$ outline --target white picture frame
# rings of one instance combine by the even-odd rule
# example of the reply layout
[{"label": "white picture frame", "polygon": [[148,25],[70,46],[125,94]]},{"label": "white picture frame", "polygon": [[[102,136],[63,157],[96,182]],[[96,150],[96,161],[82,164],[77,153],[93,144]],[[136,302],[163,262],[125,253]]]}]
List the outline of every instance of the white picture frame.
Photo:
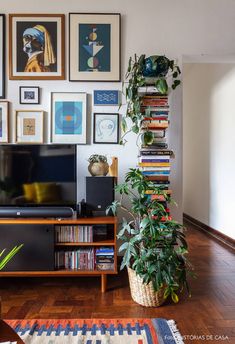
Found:
[{"label": "white picture frame", "polygon": [[15,142],[18,143],[39,144],[43,143],[43,122],[44,112],[40,110],[17,110],[15,116],[16,120],[15,123],[16,127],[15,134]]},{"label": "white picture frame", "polygon": [[86,144],[86,133],[87,129],[86,125],[87,117],[87,93],[65,92],[55,92],[51,94],[51,143],[76,144]]}]

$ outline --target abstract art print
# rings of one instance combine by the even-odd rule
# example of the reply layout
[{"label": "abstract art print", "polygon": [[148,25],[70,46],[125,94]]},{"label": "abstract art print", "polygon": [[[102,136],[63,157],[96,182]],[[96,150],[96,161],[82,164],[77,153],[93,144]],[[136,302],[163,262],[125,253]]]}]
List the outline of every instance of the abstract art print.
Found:
[{"label": "abstract art print", "polygon": [[33,144],[38,143],[43,143],[43,111],[29,110],[19,110],[17,111],[16,112],[16,143],[29,143]]},{"label": "abstract art print", "polygon": [[5,16],[4,14],[0,14],[0,99],[3,98],[5,98]]},{"label": "abstract art print", "polygon": [[9,14],[9,69],[10,79],[63,79],[65,78],[64,55],[64,15],[50,14]]},{"label": "abstract art print", "polygon": [[119,141],[119,114],[115,113],[94,113],[94,118],[93,125],[94,123],[93,136],[93,141],[94,143],[103,144],[117,144]]},{"label": "abstract art print", "polygon": [[40,100],[39,93],[39,87],[34,87],[20,86],[19,90],[20,98],[20,104],[39,104]]},{"label": "abstract art print", "polygon": [[69,67],[70,81],[120,81],[120,14],[110,14],[74,13],[70,13],[70,21],[69,25],[70,35],[70,65]]},{"label": "abstract art print", "polygon": [[8,143],[8,132],[9,128],[8,124],[9,112],[9,102],[5,101],[0,101],[0,144],[3,143]]},{"label": "abstract art print", "polygon": [[119,104],[119,91],[117,90],[94,90],[94,106],[101,106],[105,105],[112,106],[118,106]]},{"label": "abstract art print", "polygon": [[52,143],[65,143],[86,144],[86,97],[86,93],[56,93],[56,92],[51,94],[51,106],[52,116],[51,114],[52,123],[51,127],[52,133]]}]

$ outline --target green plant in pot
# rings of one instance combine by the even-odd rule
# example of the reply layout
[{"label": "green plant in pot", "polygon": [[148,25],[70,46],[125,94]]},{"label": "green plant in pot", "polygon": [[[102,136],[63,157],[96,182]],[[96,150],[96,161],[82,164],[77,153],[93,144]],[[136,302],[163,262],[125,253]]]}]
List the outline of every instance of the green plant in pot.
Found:
[{"label": "green plant in pot", "polygon": [[[124,242],[120,247],[120,252],[124,252],[121,269],[127,266],[132,297],[137,303],[146,306],[158,306],[162,304],[169,295],[174,302],[178,302],[179,298],[178,294],[185,288],[189,291],[187,278],[192,268],[185,256],[187,252],[187,244],[182,225],[172,220],[169,216],[164,204],[158,200],[164,197],[166,201],[169,201],[166,192],[159,187],[157,187],[143,175],[139,169],[130,169],[126,175],[124,183],[116,186],[116,191],[120,193],[120,201],[114,201],[107,210],[116,214],[119,207],[128,213],[131,218],[129,222],[124,219],[117,238]],[[125,206],[126,198],[130,204],[130,208]],[[156,195],[153,200],[149,195],[150,192]]]},{"label": "green plant in pot", "polygon": [[103,155],[95,154],[94,154],[90,156],[88,160],[89,163],[88,170],[92,176],[106,176],[109,171],[109,166],[107,162],[107,157]]},{"label": "green plant in pot", "polygon": [[[122,120],[122,127],[123,135],[120,141],[121,145],[126,143],[125,135],[131,131],[139,135],[141,132],[142,122],[145,117],[151,117],[150,107],[143,111],[142,108],[142,96],[139,91],[139,87],[146,87],[150,84],[154,85],[158,93],[163,95],[168,94],[170,89],[174,90],[181,82],[179,76],[181,72],[179,67],[175,61],[169,59],[165,56],[154,55],[146,58],[144,54],[139,57],[135,54],[134,58],[130,57],[126,77],[127,86],[125,90],[125,95],[127,103],[127,108],[126,113]],[[144,145],[150,145],[153,140],[153,133],[147,130],[141,134],[141,140]]]}]

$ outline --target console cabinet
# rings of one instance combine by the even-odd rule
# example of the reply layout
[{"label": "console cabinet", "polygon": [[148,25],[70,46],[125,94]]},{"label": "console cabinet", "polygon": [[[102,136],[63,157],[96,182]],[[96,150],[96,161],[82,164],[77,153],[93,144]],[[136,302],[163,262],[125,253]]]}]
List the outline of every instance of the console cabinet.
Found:
[{"label": "console cabinet", "polygon": [[[117,248],[116,244],[117,222],[117,217],[97,217],[73,219],[0,219],[0,249],[7,248],[8,251],[16,245],[25,244],[22,248],[0,273],[0,277],[44,277],[62,276],[60,277],[92,276],[96,275],[101,276],[101,291],[105,293],[107,285],[107,275],[112,274],[117,274]],[[72,268],[56,267],[56,257],[58,257],[58,252],[66,252],[67,265],[70,258],[69,264]],[[100,259],[105,258],[113,263],[106,265],[113,268],[105,269],[105,264],[96,264],[96,253],[101,255]],[[88,238],[87,229],[89,228],[90,232],[98,228],[103,228],[107,230],[99,236],[94,233]],[[65,240],[58,240],[58,228],[62,228],[64,233],[68,230],[69,235],[65,235]],[[86,264],[87,255],[86,252],[92,252],[93,262],[92,267]],[[85,228],[81,239],[77,232]],[[78,264],[79,259],[83,259],[83,265]],[[80,258],[79,252],[83,252]],[[67,239],[72,237],[72,241]],[[88,268],[80,268],[84,266]]]}]

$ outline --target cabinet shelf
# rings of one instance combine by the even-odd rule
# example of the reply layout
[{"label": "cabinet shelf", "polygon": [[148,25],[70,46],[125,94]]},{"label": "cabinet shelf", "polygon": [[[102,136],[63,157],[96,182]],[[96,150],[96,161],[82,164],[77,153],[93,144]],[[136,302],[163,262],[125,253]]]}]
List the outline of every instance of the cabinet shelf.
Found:
[{"label": "cabinet shelf", "polygon": [[75,246],[107,246],[114,246],[116,245],[115,241],[107,240],[101,240],[103,241],[95,242],[74,242],[76,243],[71,242],[55,243],[55,246],[58,247]]}]

